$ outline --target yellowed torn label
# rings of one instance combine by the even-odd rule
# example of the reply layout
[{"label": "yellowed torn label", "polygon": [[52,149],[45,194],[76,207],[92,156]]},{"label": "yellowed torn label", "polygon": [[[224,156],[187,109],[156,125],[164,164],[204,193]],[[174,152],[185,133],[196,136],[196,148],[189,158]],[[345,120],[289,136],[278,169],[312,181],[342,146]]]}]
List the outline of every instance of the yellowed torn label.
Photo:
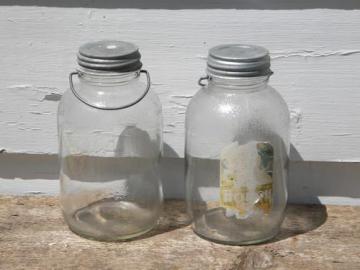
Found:
[{"label": "yellowed torn label", "polygon": [[273,148],[271,144],[266,142],[259,142],[253,141],[246,144],[240,145],[236,142],[224,148],[220,157],[220,206],[226,208],[226,216],[230,217],[235,216],[240,219],[244,219],[256,213],[266,214],[270,212],[272,207],[272,184],[273,162]]}]

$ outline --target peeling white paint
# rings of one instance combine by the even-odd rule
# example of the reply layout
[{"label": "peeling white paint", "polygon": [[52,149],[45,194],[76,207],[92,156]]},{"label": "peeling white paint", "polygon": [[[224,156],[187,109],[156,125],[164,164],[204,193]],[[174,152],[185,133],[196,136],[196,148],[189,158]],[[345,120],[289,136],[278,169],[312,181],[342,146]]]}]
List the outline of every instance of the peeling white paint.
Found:
[{"label": "peeling white paint", "polygon": [[20,89],[24,88],[26,89],[32,87],[32,85],[28,84],[21,84],[17,85],[11,85],[6,87],[9,89]]},{"label": "peeling white paint", "polygon": [[178,107],[181,108],[185,108],[186,110],[187,104],[182,104],[182,103],[171,100],[170,99],[170,103],[173,104],[174,104],[174,108]]},{"label": "peeling white paint", "polygon": [[48,94],[44,96],[43,100],[52,101],[60,101],[60,100],[62,96],[61,94],[53,93],[49,94]]},{"label": "peeling white paint", "polygon": [[[353,49],[354,50],[340,50],[336,51],[326,50],[324,51],[320,50],[318,51],[314,50],[310,50],[280,51],[279,52],[275,51],[271,52],[271,59],[274,60],[282,58],[295,57],[318,57],[339,56],[349,56],[355,54],[360,54],[360,49]],[[360,48],[360,44],[359,43],[359,48]]]},{"label": "peeling white paint", "polygon": [[302,113],[300,109],[290,109],[290,117],[291,129],[292,129],[294,133],[294,131],[301,132],[302,125],[301,120],[302,122]]},{"label": "peeling white paint", "polygon": [[331,136],[341,136],[339,137],[347,136],[351,136],[354,134],[350,133],[341,133],[339,134],[331,134]]},{"label": "peeling white paint", "polygon": [[192,95],[171,95],[172,98],[189,99],[190,99],[194,96]]}]

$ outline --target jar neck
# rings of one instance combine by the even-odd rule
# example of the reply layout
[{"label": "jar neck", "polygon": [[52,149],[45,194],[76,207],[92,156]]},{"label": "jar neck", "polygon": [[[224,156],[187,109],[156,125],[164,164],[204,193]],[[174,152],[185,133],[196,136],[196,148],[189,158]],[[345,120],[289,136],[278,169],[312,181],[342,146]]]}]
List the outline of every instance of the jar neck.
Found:
[{"label": "jar neck", "polygon": [[98,107],[121,107],[132,102],[142,95],[147,86],[140,82],[140,70],[129,72],[117,72],[101,71],[79,68],[78,71],[78,83],[75,87],[78,95],[89,104]]},{"label": "jar neck", "polygon": [[79,78],[80,82],[82,83],[101,86],[114,86],[126,84],[133,80],[138,78],[140,74],[140,70],[138,70],[130,72],[117,72],[109,71],[93,70],[84,68],[80,67],[82,68],[78,68]]},{"label": "jar neck", "polygon": [[209,76],[209,87],[212,88],[223,88],[235,90],[254,91],[260,90],[265,88],[267,85],[270,76],[266,75],[268,76],[248,77],[225,77],[213,76]]}]

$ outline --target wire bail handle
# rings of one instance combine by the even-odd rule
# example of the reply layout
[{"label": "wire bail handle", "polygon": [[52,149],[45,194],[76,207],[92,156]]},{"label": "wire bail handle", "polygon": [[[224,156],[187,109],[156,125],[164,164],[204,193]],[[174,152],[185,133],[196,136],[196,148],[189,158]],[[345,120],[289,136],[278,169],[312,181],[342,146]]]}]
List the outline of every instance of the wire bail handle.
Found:
[{"label": "wire bail handle", "polygon": [[138,98],[134,101],[125,105],[120,106],[116,107],[102,107],[91,104],[84,100],[77,92],[74,87],[73,80],[73,76],[75,75],[79,75],[80,73],[79,71],[75,71],[70,73],[69,76],[69,80],[70,88],[75,97],[81,101],[83,103],[93,108],[99,109],[102,110],[118,110],[127,108],[132,106],[138,103],[146,96],[150,89],[151,83],[151,81],[149,73],[147,70],[140,70],[139,73],[143,73],[146,75],[147,79],[147,86],[143,94]]},{"label": "wire bail handle", "polygon": [[204,80],[210,81],[209,80],[211,79],[209,75],[205,75],[207,76],[203,76],[199,78],[198,83],[201,87],[203,87],[207,85],[201,82]]}]

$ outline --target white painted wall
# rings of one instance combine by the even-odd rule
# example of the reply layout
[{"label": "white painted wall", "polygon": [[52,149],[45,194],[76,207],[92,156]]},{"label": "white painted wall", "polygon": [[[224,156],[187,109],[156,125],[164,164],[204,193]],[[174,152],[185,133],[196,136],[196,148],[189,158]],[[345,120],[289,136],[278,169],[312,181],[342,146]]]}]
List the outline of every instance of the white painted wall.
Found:
[{"label": "white painted wall", "polygon": [[[68,87],[67,74],[76,68],[75,56],[79,45],[88,41],[109,38],[135,42],[141,49],[144,66],[152,74],[153,88],[160,96],[164,108],[166,153],[167,157],[183,156],[184,113],[189,100],[198,88],[196,81],[204,72],[206,55],[209,48],[220,43],[236,42],[257,44],[267,47],[272,53],[272,68],[275,73],[270,82],[281,93],[289,105],[292,116],[292,161],[315,161],[314,166],[320,161],[331,164],[335,161],[360,161],[360,10],[360,1],[346,1],[287,1],[283,0],[235,1],[171,1],[156,0],[150,3],[142,0],[126,1],[48,1],[4,1],[0,3],[0,148],[9,153],[26,154],[55,154],[57,150],[56,125],[56,109],[60,96]],[[291,178],[299,180],[299,174],[303,177],[308,174],[297,170]],[[0,179],[11,179],[0,170]],[[3,181],[0,185],[0,193],[5,190]],[[306,194],[297,196],[299,202]],[[19,164],[12,169],[20,170]],[[318,179],[319,183],[324,183],[324,179]]]},{"label": "white painted wall", "polygon": [[[356,146],[360,143],[360,56],[360,10],[328,10],[324,9],[296,10],[271,10],[195,9],[179,10],[70,8],[14,6],[0,6],[0,56],[1,62],[0,85],[0,128],[1,132],[0,147],[8,152],[27,153],[57,153],[56,120],[57,97],[68,87],[67,74],[76,68],[75,55],[79,45],[90,40],[109,38],[133,41],[140,46],[145,67],[151,72],[154,90],[159,94],[164,107],[165,125],[165,141],[178,156],[183,156],[184,113],[189,99],[198,89],[196,81],[204,72],[207,50],[216,44],[230,42],[241,42],[258,44],[269,48],[272,53],[274,75],[271,82],[285,98],[292,112],[293,119],[292,142],[302,159],[316,161],[360,160],[360,152]],[[292,159],[301,158],[293,154]]]}]

